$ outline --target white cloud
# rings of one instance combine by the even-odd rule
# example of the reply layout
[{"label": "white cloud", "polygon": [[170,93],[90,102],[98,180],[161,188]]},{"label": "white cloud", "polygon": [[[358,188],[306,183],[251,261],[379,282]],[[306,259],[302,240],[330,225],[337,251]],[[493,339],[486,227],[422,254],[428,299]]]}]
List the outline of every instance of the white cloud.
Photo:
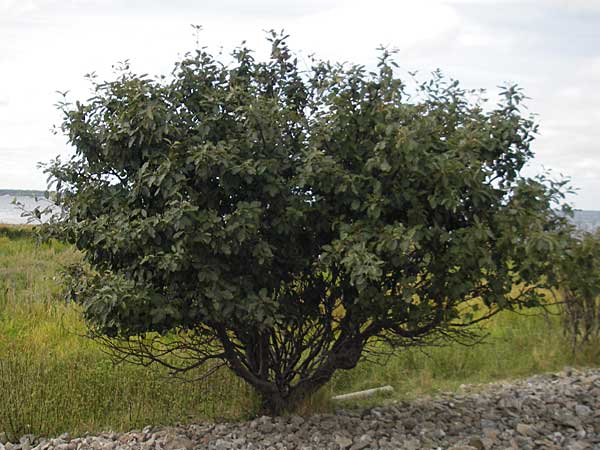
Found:
[{"label": "white cloud", "polygon": [[[203,2],[201,9],[205,14],[235,17],[277,17],[281,18],[311,15],[333,8],[340,4],[344,4],[344,0],[255,0],[251,1],[229,0]],[[160,0],[129,0],[127,4],[129,10],[138,11],[142,8],[164,12],[164,2]],[[187,0],[170,0],[171,9],[181,11],[198,9],[198,3]]]},{"label": "white cloud", "polygon": [[600,55],[598,56],[592,57],[585,60],[578,69],[583,76],[589,77],[593,79],[600,84]]},{"label": "white cloud", "polygon": [[301,17],[291,20],[287,28],[296,42],[309,53],[313,53],[324,59],[362,63],[374,63],[377,56],[376,49],[381,45],[400,50],[399,59],[427,54],[433,55],[439,48],[455,40],[460,26],[460,18],[452,8],[437,0],[425,0],[418,2],[400,2],[381,0],[373,0],[367,3],[361,1],[351,0],[339,5],[335,8],[309,17]]},{"label": "white cloud", "polygon": [[0,0],[0,17],[6,20],[20,16],[31,11],[35,10],[35,2],[32,0]]},{"label": "white cloud", "polygon": [[600,183],[589,174],[597,170],[600,114],[600,31],[593,20],[595,11],[600,11],[600,0],[423,0],[419,1],[375,0],[368,2],[357,0],[268,0],[172,1],[146,0],[0,0],[0,85],[6,89],[0,96],[0,179],[4,187],[44,187],[44,177],[35,170],[36,161],[46,161],[58,154],[67,152],[63,138],[52,136],[48,129],[61,118],[53,106],[58,98],[56,90],[71,90],[73,98],[86,98],[89,93],[83,74],[96,70],[102,78],[111,78],[111,64],[130,57],[133,70],[153,74],[168,73],[181,54],[194,48],[195,40],[190,24],[204,25],[199,42],[216,52],[222,44],[225,54],[244,39],[262,57],[269,51],[263,30],[285,28],[291,35],[289,44],[303,55],[314,53],[319,58],[373,65],[377,55],[374,49],[382,44],[399,49],[398,61],[403,69],[427,72],[438,67],[470,88],[488,87],[492,96],[496,86],[507,80],[520,83],[532,99],[528,103],[532,111],[540,114],[541,136],[533,143],[537,155],[534,167],[546,166],[571,175],[582,188],[576,206],[600,209],[596,193],[600,191]]},{"label": "white cloud", "polygon": [[205,15],[215,15],[223,17],[244,17],[248,18],[265,17],[276,17],[281,18],[308,15],[332,8],[340,4],[344,4],[343,0],[253,0],[252,2],[240,0],[199,1],[185,0],[170,0],[168,4],[161,0],[4,0],[0,0],[0,17],[11,18],[26,16],[49,14],[72,15],[90,14],[99,15],[131,15],[142,16],[158,15],[164,17],[166,13],[187,14],[196,12],[200,10]]},{"label": "white cloud", "polygon": [[500,4],[511,4],[515,5],[534,4],[541,7],[558,7],[574,11],[595,11],[600,10],[600,0],[445,0],[448,4],[459,5],[463,4],[482,5],[493,7]]},{"label": "white cloud", "polygon": [[499,36],[488,33],[483,27],[473,27],[472,29],[461,32],[458,38],[458,42],[461,46],[468,47],[472,47],[481,49],[485,49],[494,46],[510,47],[510,46],[514,45],[515,38],[511,36]]},{"label": "white cloud", "polygon": [[539,3],[549,3],[553,5],[558,6],[570,11],[577,12],[600,12],[600,0],[538,0]]}]

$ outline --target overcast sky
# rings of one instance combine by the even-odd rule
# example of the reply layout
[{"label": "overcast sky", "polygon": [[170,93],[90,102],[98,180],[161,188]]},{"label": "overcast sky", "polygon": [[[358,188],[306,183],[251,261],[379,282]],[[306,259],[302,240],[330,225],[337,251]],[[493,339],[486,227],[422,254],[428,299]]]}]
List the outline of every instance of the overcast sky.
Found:
[{"label": "overcast sky", "polygon": [[57,91],[71,90],[70,99],[86,99],[90,89],[83,75],[95,70],[103,80],[111,77],[111,65],[128,58],[134,71],[168,75],[178,57],[195,48],[196,39],[190,24],[201,24],[200,43],[217,52],[221,45],[226,53],[243,40],[260,55],[268,52],[264,29],[285,29],[291,36],[289,44],[304,55],[315,54],[318,58],[374,65],[380,44],[399,49],[398,61],[402,70],[419,70],[423,77],[438,67],[449,76],[460,80],[465,88],[486,88],[491,92],[507,82],[520,84],[530,98],[527,108],[538,115],[540,135],[534,143],[536,159],[527,172],[531,175],[545,169],[571,177],[579,192],[572,200],[576,208],[600,210],[600,0],[194,0],[0,0],[0,188],[45,189],[45,177],[35,166],[60,154],[70,154],[63,137],[53,136],[49,129],[61,119],[54,106],[58,99]]}]

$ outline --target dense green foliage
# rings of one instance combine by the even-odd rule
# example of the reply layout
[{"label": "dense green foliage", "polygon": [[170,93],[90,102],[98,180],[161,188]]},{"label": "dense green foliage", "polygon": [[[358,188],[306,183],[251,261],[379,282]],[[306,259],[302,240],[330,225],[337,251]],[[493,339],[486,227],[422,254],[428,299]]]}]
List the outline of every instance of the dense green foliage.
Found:
[{"label": "dense green foliage", "polygon": [[571,338],[574,351],[581,344],[589,341],[600,336],[600,230],[593,233],[581,232],[574,235],[565,249],[558,266],[561,279],[560,285],[562,294],[564,313],[563,315],[565,330]]},{"label": "dense green foliage", "polygon": [[466,326],[501,311],[541,303],[540,289],[556,283],[549,268],[563,241],[565,218],[552,210],[553,202],[561,198],[560,185],[521,176],[520,171],[530,157],[535,124],[520,114],[521,91],[511,86],[501,92],[502,103],[487,111],[475,96],[435,72],[431,80],[410,89],[394,75],[394,60],[383,50],[377,70],[315,61],[303,72],[282,38],[273,33],[271,59],[257,62],[247,48],[236,49],[229,67],[200,50],[178,63],[171,77],[157,80],[123,71],[114,82],[92,82],[95,95],[85,103],[63,104],[64,129],[76,153],[68,162],[56,161],[47,167],[66,215],[53,229],[83,252],[87,264],[72,277],[71,296],[82,305],[93,333],[115,351],[138,363],[160,362],[177,373],[210,361],[222,361],[258,391],[266,409],[275,412],[294,404],[326,383],[338,369],[353,369],[369,345],[383,340],[392,350],[454,337],[466,337]]}]

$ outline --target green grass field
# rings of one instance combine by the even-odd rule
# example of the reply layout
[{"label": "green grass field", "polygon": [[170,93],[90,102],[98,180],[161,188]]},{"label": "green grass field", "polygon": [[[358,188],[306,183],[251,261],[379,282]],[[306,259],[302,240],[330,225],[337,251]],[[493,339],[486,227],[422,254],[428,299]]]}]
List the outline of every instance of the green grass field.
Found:
[{"label": "green grass field", "polygon": [[[25,227],[0,226],[0,430],[13,437],[28,433],[49,436],[67,431],[74,435],[105,430],[124,430],[151,425],[164,425],[204,420],[246,419],[256,411],[256,401],[250,389],[225,369],[200,382],[185,382],[169,378],[162,369],[125,365],[114,366],[96,343],[83,337],[85,329],[78,306],[60,301],[59,271],[61,266],[79,257],[70,247],[57,243],[38,244]],[[558,316],[540,314],[527,316],[504,313],[486,324],[490,335],[486,342],[473,348],[456,345],[432,349],[404,351],[390,358],[364,362],[352,371],[338,373],[334,380],[300,408],[303,414],[335,408],[328,400],[331,395],[390,384],[395,388],[394,400],[453,389],[464,383],[479,383],[562,369],[565,365],[582,366],[600,365],[600,346],[595,343],[573,354],[563,337]],[[348,406],[367,405],[354,403]]]}]

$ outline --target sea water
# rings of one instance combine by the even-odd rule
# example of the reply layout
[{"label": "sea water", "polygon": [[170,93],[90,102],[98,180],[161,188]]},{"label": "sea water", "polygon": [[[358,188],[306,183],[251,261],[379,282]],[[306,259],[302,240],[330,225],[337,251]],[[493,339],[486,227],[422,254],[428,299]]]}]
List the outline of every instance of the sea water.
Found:
[{"label": "sea water", "polygon": [[31,211],[37,207],[42,210],[52,203],[43,197],[37,199],[32,196],[24,196],[0,195],[0,223],[5,224],[24,224],[28,223],[28,218],[22,216],[23,210],[17,205],[12,203],[15,198],[16,202],[21,204],[23,209]]}]

